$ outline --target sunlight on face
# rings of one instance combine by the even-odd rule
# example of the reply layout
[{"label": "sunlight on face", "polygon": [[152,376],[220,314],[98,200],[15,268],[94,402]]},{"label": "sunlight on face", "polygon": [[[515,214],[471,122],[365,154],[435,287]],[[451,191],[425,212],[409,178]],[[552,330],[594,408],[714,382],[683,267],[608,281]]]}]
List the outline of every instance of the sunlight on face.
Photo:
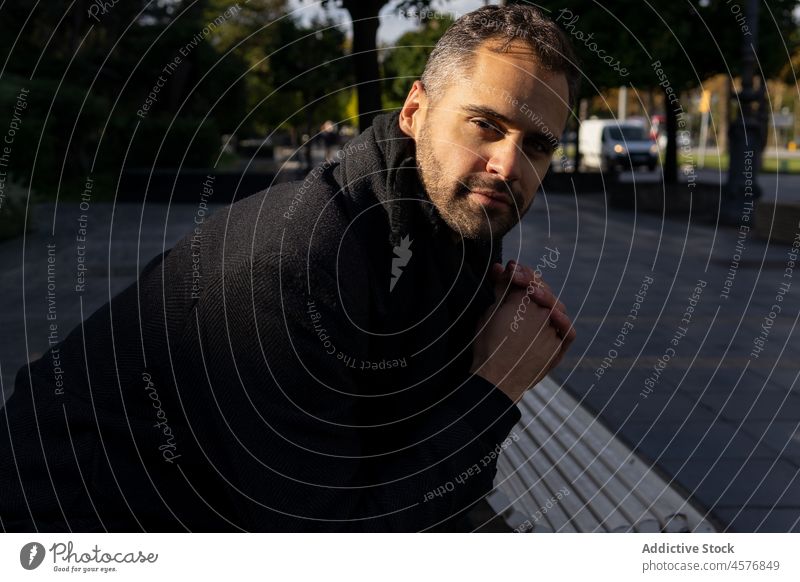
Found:
[{"label": "sunlight on face", "polygon": [[514,44],[508,53],[496,53],[484,48],[476,52],[473,71],[469,77],[450,85],[437,101],[429,106],[416,136],[417,161],[426,191],[442,217],[454,231],[469,239],[501,238],[517,223],[529,208],[545,173],[566,121],[567,113],[567,82],[563,73],[552,74],[538,67],[531,52]]}]

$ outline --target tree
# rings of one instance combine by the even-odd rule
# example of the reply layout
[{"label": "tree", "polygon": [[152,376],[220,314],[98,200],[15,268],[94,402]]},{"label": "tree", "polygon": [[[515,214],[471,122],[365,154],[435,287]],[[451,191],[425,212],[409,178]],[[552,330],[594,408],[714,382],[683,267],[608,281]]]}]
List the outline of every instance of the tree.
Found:
[{"label": "tree", "polygon": [[[299,106],[294,111],[302,116],[308,136],[314,136],[321,121],[315,114],[327,100],[336,99],[338,90],[350,84],[349,68],[343,58],[345,37],[339,28],[328,22],[315,23],[311,29],[302,30],[297,28],[291,20],[283,20],[278,25],[278,35],[284,43],[282,48],[271,62],[276,86],[280,87],[283,94],[295,93],[299,98],[296,102]],[[310,139],[306,144],[307,151],[306,160],[310,164]]]},{"label": "tree", "polygon": [[[382,111],[381,82],[377,43],[377,32],[379,25],[379,13],[390,0],[334,0],[336,5],[347,10],[353,21],[352,64],[357,87],[359,118],[359,127],[362,131],[371,125],[374,117]],[[404,13],[415,12],[424,12],[430,5],[430,0],[400,0],[394,9]],[[323,5],[327,5],[332,0],[323,0]]]},{"label": "tree", "polygon": [[[62,180],[80,182],[89,170],[100,138],[100,131],[135,62],[143,54],[142,47],[153,43],[155,27],[141,27],[140,22],[160,23],[170,17],[171,9],[146,0],[138,0],[118,5],[105,13],[90,11],[94,4],[87,0],[77,0],[65,16],[64,6],[56,3],[41,3],[4,2],[0,8],[0,47],[6,58],[2,81],[8,92],[0,92],[0,103],[6,111],[6,99],[13,99],[19,87],[30,89],[30,101],[17,142],[12,171],[21,182],[28,184],[33,176],[41,192],[53,189]],[[132,22],[133,33],[123,34]],[[136,77],[128,85],[136,86]],[[34,151],[37,167],[33,169]],[[23,157],[21,151],[31,154]]]},{"label": "tree", "polygon": [[[349,78],[337,58],[344,55],[344,35],[321,24],[304,31],[287,15],[286,0],[172,0],[164,3],[147,0],[101,4],[87,0],[76,0],[65,16],[62,5],[40,2],[32,8],[18,1],[0,4],[0,44],[8,55],[0,95],[0,105],[13,103],[20,88],[30,88],[29,104],[17,143],[19,151],[38,151],[35,179],[41,191],[57,191],[64,181],[63,191],[74,192],[89,173],[117,176],[124,162],[127,167],[174,166],[180,163],[202,167],[213,162],[220,148],[220,134],[261,132],[282,122],[310,103],[308,111],[329,114],[339,106],[338,97],[316,101],[326,91],[332,92]],[[13,170],[23,183],[31,179],[34,156],[16,155]],[[297,123],[309,124],[310,114]],[[54,167],[64,171],[42,171]]]},{"label": "tree", "polygon": [[[680,101],[675,98],[714,74],[723,73],[734,76],[739,72],[741,28],[728,0],[681,0],[665,3],[642,2],[638,0],[618,0],[612,3],[593,0],[573,0],[566,9],[560,1],[544,0],[536,3],[550,12],[550,16],[561,25],[572,39],[578,53],[583,74],[582,96],[591,96],[621,85],[660,90],[664,96],[666,107],[668,145],[665,156],[664,179],[668,182],[677,182],[677,158],[676,133],[684,112]],[[770,0],[769,10],[761,10],[761,37],[759,57],[764,77],[775,75],[786,60],[782,41],[794,27],[792,11],[798,4],[797,0]],[[627,74],[623,74],[601,58],[609,54],[618,59]]]},{"label": "tree", "polygon": [[451,17],[424,20],[420,29],[405,33],[396,41],[395,46],[387,52],[382,64],[384,81],[383,90],[383,101],[384,107],[393,109],[402,106],[412,82],[420,77],[430,54],[436,43],[453,22]]}]

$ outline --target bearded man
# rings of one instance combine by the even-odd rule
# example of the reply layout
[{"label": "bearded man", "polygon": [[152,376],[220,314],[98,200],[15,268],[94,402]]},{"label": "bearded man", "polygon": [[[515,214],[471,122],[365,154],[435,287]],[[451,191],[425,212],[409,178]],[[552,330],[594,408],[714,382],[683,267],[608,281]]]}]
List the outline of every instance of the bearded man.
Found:
[{"label": "bearded man", "polygon": [[484,7],[459,19],[442,37],[400,111],[378,116],[371,128],[348,143],[333,162],[325,162],[301,182],[279,185],[223,208],[203,223],[201,233],[186,237],[147,265],[137,281],[90,317],[58,345],[64,388],[54,386],[51,352],[21,369],[0,430],[3,440],[0,516],[5,530],[74,531],[411,531],[453,529],[456,518],[491,491],[497,459],[521,415],[516,404],[557,363],[575,336],[564,307],[531,269],[501,261],[501,238],[528,212],[566,122],[577,80],[572,49],[561,30],[530,6]]}]

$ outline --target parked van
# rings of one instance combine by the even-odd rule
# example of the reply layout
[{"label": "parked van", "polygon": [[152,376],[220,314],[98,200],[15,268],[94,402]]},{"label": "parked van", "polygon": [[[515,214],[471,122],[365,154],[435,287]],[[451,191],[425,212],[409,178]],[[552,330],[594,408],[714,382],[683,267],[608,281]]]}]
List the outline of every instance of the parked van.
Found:
[{"label": "parked van", "polygon": [[644,166],[651,170],[655,169],[659,156],[659,146],[652,140],[644,123],[637,121],[619,121],[604,119],[590,119],[581,123],[579,134],[579,146],[584,166],[588,168],[595,168],[605,171],[615,171],[621,168],[634,168]]}]

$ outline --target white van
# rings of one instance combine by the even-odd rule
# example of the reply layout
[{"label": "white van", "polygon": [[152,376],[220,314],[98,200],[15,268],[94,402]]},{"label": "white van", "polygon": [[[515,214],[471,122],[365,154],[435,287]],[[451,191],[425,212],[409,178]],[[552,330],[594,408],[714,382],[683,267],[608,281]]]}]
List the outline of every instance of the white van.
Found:
[{"label": "white van", "polygon": [[584,166],[588,168],[595,168],[605,171],[644,166],[652,171],[658,163],[659,153],[658,145],[651,139],[644,123],[637,121],[619,121],[604,119],[589,119],[581,123],[579,133],[579,146]]}]

